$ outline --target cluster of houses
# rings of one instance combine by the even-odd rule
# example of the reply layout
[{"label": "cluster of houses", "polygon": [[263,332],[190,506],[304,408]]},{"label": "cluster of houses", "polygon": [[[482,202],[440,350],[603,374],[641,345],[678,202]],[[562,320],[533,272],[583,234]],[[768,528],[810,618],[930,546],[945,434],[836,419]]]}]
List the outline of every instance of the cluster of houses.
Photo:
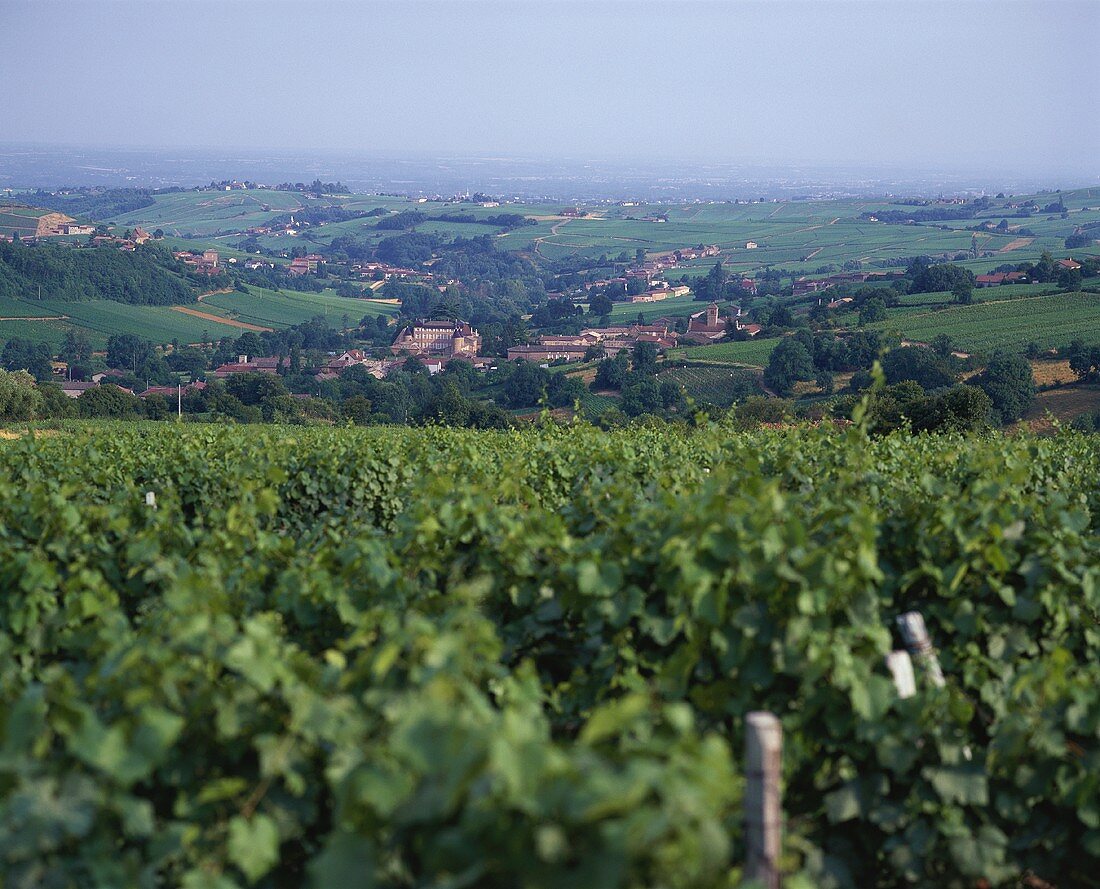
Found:
[{"label": "cluster of houses", "polygon": [[[83,247],[115,246],[125,252],[132,252],[140,245],[151,239],[151,235],[138,226],[123,237],[112,235],[95,235],[96,229],[94,225],[78,222],[63,214],[52,213],[38,217],[38,228],[33,236],[20,235],[22,241],[36,241],[40,238],[62,236],[88,236],[90,240],[73,245]],[[13,239],[13,235],[0,235],[0,240],[9,241]]]},{"label": "cluster of houses", "polygon": [[300,257],[293,258],[286,272],[291,276],[298,277],[317,271],[328,261],[321,254],[311,253]]},{"label": "cluster of houses", "polygon": [[54,233],[59,235],[76,236],[82,236],[93,235],[95,231],[95,226],[90,224],[76,222],[75,220],[71,220],[58,225]]},{"label": "cluster of houses", "polygon": [[840,285],[883,282],[904,277],[904,271],[897,270],[878,272],[852,272],[838,273],[822,278],[808,278],[804,277],[794,281],[792,291],[795,296],[819,292]]},{"label": "cluster of houses", "polygon": [[1005,273],[1005,272],[985,274],[976,276],[975,282],[977,287],[982,288],[1002,285],[1003,284],[1022,284],[1030,282],[1027,274],[1023,272],[1015,271]]},{"label": "cluster of houses", "polygon": [[762,329],[760,325],[745,322],[740,307],[736,308],[730,317],[722,318],[717,303],[711,303],[706,309],[690,316],[686,332],[677,332],[674,318],[659,318],[648,324],[634,324],[624,327],[587,328],[574,335],[542,335],[536,343],[508,348],[508,360],[523,360],[544,364],[556,361],[581,361],[594,355],[600,357],[612,356],[623,350],[630,350],[638,343],[652,343],[660,352],[685,344],[704,344],[717,341],[725,337],[732,328],[755,337]]},{"label": "cluster of houses", "polygon": [[[618,277],[585,282],[582,293],[576,294],[573,298],[578,301],[585,301],[590,291],[616,285],[626,288],[633,280],[643,280],[647,290],[629,297],[632,303],[647,303],[660,301],[668,298],[688,295],[692,291],[686,286],[672,286],[666,281],[656,276],[663,272],[675,269],[682,263],[691,260],[718,256],[721,250],[716,244],[693,248],[682,248],[629,267]],[[752,295],[757,294],[757,284],[752,278],[743,277],[736,282],[745,293]],[[564,294],[551,293],[550,297],[560,297]]]},{"label": "cluster of houses", "polygon": [[400,280],[431,281],[432,275],[426,272],[408,268],[396,266],[383,262],[373,261],[357,262],[349,264],[349,271],[358,274],[361,278],[375,280]]},{"label": "cluster of houses", "polygon": [[[687,296],[690,292],[690,288],[686,286],[669,287],[665,282],[654,282],[649,289],[641,293],[631,296],[631,303],[648,303],[662,301],[673,297],[682,296]],[[661,283],[665,286],[656,286]]]},{"label": "cluster of houses", "polygon": [[[263,235],[274,236],[286,235],[289,236],[296,236],[303,227],[309,227],[309,222],[299,222],[295,220],[292,213],[288,222],[250,227],[246,229],[245,234],[252,236],[259,236]],[[262,209],[269,210],[265,205]]]},{"label": "cluster of houses", "polygon": [[[74,399],[78,398],[88,390],[97,388],[104,384],[112,384],[112,377],[119,378],[123,376],[123,372],[116,369],[113,369],[94,374],[91,381],[83,381],[65,380],[58,383],[63,394]],[[151,395],[157,394],[167,398],[174,398],[195,391],[201,391],[206,388],[207,384],[201,380],[175,386],[149,386],[140,392],[125,386],[118,386],[125,392],[135,395],[144,400]]]},{"label": "cluster of houses", "polygon": [[215,275],[219,273],[219,253],[214,250],[206,250],[199,254],[195,254],[188,251],[180,251],[173,254],[175,258],[197,272],[209,275]]},{"label": "cluster of houses", "polygon": [[[1012,284],[1024,284],[1032,282],[1027,272],[1018,271],[1000,272],[978,275],[975,280],[977,287],[981,288]],[[1082,264],[1071,258],[1063,258],[1055,262],[1056,268],[1072,271],[1082,269]]]}]

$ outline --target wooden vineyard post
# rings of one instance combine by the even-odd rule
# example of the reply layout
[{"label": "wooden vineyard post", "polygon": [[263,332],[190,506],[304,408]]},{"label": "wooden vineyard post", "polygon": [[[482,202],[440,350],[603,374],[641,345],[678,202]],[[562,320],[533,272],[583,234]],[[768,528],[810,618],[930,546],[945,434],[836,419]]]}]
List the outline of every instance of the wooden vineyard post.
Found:
[{"label": "wooden vineyard post", "polygon": [[915,678],[911,657],[906,650],[893,651],[886,655],[886,664],[891,673],[899,698],[903,699],[911,697],[916,693]]},{"label": "wooden vineyard post", "polygon": [[927,671],[932,683],[938,687],[943,687],[946,683],[934,648],[931,642],[923,617],[920,612],[912,611],[900,615],[897,619],[898,626],[908,651],[922,663]]},{"label": "wooden vineyard post", "polygon": [[748,714],[746,721],[745,764],[747,780],[745,810],[747,845],[746,879],[756,882],[767,889],[779,889],[781,884],[779,866],[781,842],[781,812],[780,773],[782,750],[782,726],[773,713],[757,711]]}]

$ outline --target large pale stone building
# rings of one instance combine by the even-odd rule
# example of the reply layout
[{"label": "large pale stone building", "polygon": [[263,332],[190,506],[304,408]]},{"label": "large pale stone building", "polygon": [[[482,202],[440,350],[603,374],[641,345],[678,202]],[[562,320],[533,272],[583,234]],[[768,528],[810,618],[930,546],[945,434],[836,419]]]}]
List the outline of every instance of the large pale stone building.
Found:
[{"label": "large pale stone building", "polygon": [[391,353],[396,354],[425,355],[451,357],[457,356],[466,357],[477,356],[482,344],[481,335],[466,322],[456,321],[427,321],[408,325],[398,332],[391,346]]}]

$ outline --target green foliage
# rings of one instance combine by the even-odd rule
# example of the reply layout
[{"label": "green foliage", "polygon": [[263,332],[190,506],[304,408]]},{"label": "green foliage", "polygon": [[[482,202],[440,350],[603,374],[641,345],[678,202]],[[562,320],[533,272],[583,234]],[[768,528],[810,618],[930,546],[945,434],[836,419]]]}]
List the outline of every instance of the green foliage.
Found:
[{"label": "green foliage", "polygon": [[7,371],[25,371],[38,380],[48,380],[52,378],[51,353],[48,345],[21,338],[12,338],[7,341],[0,356],[0,362]]},{"label": "green foliage", "polygon": [[942,264],[919,267],[915,271],[911,268],[912,276],[910,287],[910,293],[928,293],[946,291],[954,291],[958,287],[962,289],[968,288],[972,290],[976,281],[974,273],[968,269],[954,264]]},{"label": "green foliage", "polygon": [[593,392],[605,390],[614,390],[622,388],[629,372],[629,357],[624,349],[613,357],[606,357],[597,364],[595,376],[590,388]]},{"label": "green foliage", "polygon": [[795,383],[799,381],[811,380],[816,377],[811,353],[803,343],[792,337],[788,337],[781,340],[771,353],[764,374],[764,383],[781,396],[789,396]]},{"label": "green foliage", "polygon": [[132,419],[143,416],[143,405],[141,399],[117,386],[110,384],[104,384],[85,390],[77,400],[78,413],[82,418],[119,419]]},{"label": "green foliage", "polygon": [[183,280],[183,268],[162,248],[146,245],[132,252],[121,251],[111,246],[88,249],[75,249],[54,245],[21,246],[0,241],[0,297],[22,297],[34,293],[40,298],[64,300],[103,299],[138,305],[167,305],[194,302],[194,290]]},{"label": "green foliage", "polygon": [[1012,422],[1020,418],[1034,400],[1036,387],[1030,363],[1023,355],[1005,351],[997,351],[991,357],[986,367],[976,380],[977,384],[991,399],[994,407],[999,413],[1003,422]]},{"label": "green foliage", "polygon": [[892,384],[908,381],[917,382],[923,389],[935,389],[952,385],[955,380],[955,375],[949,363],[949,359],[940,358],[934,350],[918,346],[892,348],[883,358],[882,367],[887,383]]},{"label": "green foliage", "polygon": [[887,316],[885,302],[881,297],[873,296],[865,301],[861,306],[859,312],[859,323],[861,326],[885,320]]},{"label": "green foliage", "polygon": [[0,370],[0,421],[6,422],[33,419],[41,413],[43,406],[43,399],[36,386],[34,377],[25,371],[10,372],[5,370]]},{"label": "green foliage", "polygon": [[[1064,432],[1052,439],[942,436],[867,438],[858,426],[740,433],[726,425],[633,427],[605,434],[588,426],[500,432],[434,429],[294,429],[85,424],[0,447],[0,795],[0,867],[6,885],[665,887],[728,889],[741,883],[743,718],[749,710],[770,709],[784,722],[785,867],[794,884],[832,887],[1015,886],[1026,871],[1059,886],[1094,886],[1100,862],[1100,439]],[[948,681],[942,690],[921,680],[914,698],[897,700],[883,663],[896,614],[915,607],[925,615]]]}]

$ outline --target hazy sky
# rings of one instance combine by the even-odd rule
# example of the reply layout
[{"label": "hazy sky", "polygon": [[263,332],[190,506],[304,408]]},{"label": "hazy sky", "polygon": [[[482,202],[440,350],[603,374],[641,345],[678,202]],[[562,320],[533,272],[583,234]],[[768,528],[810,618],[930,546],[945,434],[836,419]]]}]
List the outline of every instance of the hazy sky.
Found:
[{"label": "hazy sky", "polygon": [[1097,60],[1100,2],[981,2],[882,0],[859,2],[589,2],[562,0],[346,2],[257,0],[104,2],[0,0],[0,141],[141,146],[263,148],[617,158],[680,158],[732,162],[875,164],[1096,174],[1100,165],[1100,64]]}]

